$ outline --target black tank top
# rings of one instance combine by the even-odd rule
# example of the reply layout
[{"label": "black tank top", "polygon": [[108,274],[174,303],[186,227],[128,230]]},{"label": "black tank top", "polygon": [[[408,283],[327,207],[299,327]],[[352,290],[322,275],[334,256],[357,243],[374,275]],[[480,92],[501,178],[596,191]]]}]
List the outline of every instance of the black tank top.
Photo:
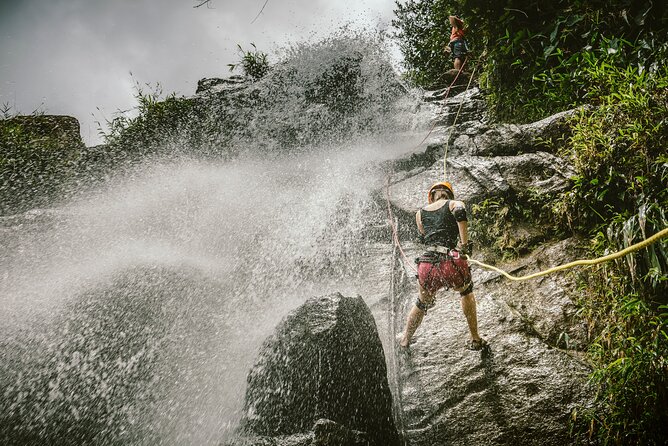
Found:
[{"label": "black tank top", "polygon": [[434,245],[443,246],[453,250],[456,247],[459,231],[457,223],[449,207],[450,200],[447,200],[445,204],[440,208],[433,211],[421,210],[421,220],[425,233],[425,243],[428,245]]}]

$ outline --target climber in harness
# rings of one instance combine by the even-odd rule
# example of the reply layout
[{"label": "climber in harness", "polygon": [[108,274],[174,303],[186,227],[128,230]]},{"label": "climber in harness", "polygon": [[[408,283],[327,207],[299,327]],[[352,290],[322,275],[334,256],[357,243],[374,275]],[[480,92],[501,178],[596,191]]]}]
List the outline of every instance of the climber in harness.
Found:
[{"label": "climber in harness", "polygon": [[453,186],[448,182],[441,182],[433,185],[428,192],[428,205],[419,210],[416,215],[417,227],[427,247],[425,253],[416,260],[418,275],[419,295],[407,318],[405,330],[398,336],[401,347],[408,347],[412,337],[429,309],[433,307],[436,292],[442,288],[451,289],[460,292],[463,311],[467,321],[471,338],[467,347],[473,350],[481,350],[487,343],[478,334],[476,302],[473,292],[473,285],[469,266],[465,256],[471,254],[472,246],[467,233],[468,226],[466,209],[463,202],[454,200]]},{"label": "climber in harness", "polygon": [[455,15],[451,15],[449,18],[450,25],[452,26],[449,44],[445,47],[445,51],[452,54],[454,61],[454,67],[457,71],[461,69],[465,58],[469,51],[468,44],[464,37],[466,30],[464,27],[464,21]]}]

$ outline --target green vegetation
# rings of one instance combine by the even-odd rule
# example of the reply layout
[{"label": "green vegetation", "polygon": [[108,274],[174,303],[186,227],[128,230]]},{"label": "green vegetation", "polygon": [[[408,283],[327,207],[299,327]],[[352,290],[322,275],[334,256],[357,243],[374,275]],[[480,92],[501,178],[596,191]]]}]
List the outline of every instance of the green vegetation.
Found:
[{"label": "green vegetation", "polygon": [[[623,69],[602,64],[594,66],[605,87],[596,98],[597,107],[590,111],[582,111],[573,123],[574,132],[565,154],[571,158],[578,172],[573,189],[553,202],[555,215],[561,215],[563,224],[590,236],[592,240],[592,255],[601,255],[609,251],[622,249],[640,241],[668,226],[668,158],[666,154],[668,139],[668,73],[664,64],[653,73],[641,72],[636,67]],[[598,407],[593,411],[587,411],[574,418],[580,434],[594,435],[606,444],[661,444],[668,436],[668,313],[668,244],[665,240],[623,260],[583,274],[580,310],[589,327],[592,341],[589,352],[596,365],[592,378],[598,385]]]},{"label": "green vegetation", "polygon": [[[472,220],[469,229],[471,238],[476,244],[489,250],[492,255],[500,260],[509,260],[528,253],[547,238],[545,232],[553,233],[557,230],[552,221],[546,218],[551,215],[545,208],[551,205],[550,198],[542,195],[528,191],[520,197],[514,196],[489,198],[472,205]],[[549,228],[549,232],[542,229]]]},{"label": "green vegetation", "polygon": [[254,50],[245,51],[239,44],[237,45],[240,56],[240,61],[235,64],[228,64],[230,71],[234,71],[236,68],[240,67],[245,75],[250,77],[255,80],[257,80],[265,76],[269,70],[270,67],[266,53],[259,51],[254,43],[250,43]]},{"label": "green vegetation", "polygon": [[601,60],[619,67],[633,66],[641,70],[653,71],[665,59],[666,51],[667,8],[664,2],[636,2],[617,0],[610,2],[581,0],[545,2],[529,0],[501,0],[493,1],[471,0],[397,0],[396,18],[393,23],[399,30],[397,34],[404,55],[408,78],[423,87],[442,84],[441,75],[453,65],[443,49],[449,41],[450,27],[447,17],[455,12],[465,20],[468,40],[472,49],[470,65],[478,65],[482,72],[481,83],[488,91],[491,108],[500,119],[515,122],[526,122],[577,105],[591,102],[593,84],[586,66]]},{"label": "green vegetation", "polygon": [[[526,214],[538,224],[548,223],[559,232],[574,232],[588,237],[591,258],[627,247],[668,226],[668,66],[668,11],[665,2],[599,1],[569,1],[541,2],[525,0],[482,1],[478,0],[398,0],[395,23],[406,59],[407,77],[421,87],[438,86],[441,73],[452,66],[442,49],[449,39],[448,14],[461,14],[470,28],[468,38],[474,51],[471,62],[482,71],[480,79],[493,115],[501,121],[529,122],[568,108],[583,106],[570,123],[573,131],[561,150],[561,155],[571,160],[577,172],[572,190],[556,197],[544,197],[524,209],[516,207],[522,201],[511,197],[483,202],[473,211],[489,221],[488,242],[500,256],[516,255],[516,248],[508,243],[506,226]],[[620,261],[582,272],[579,311],[589,328],[590,341],[589,354],[594,366],[592,380],[598,388],[596,406],[573,412],[573,436],[582,443],[661,445],[668,435],[668,245],[665,240]]]},{"label": "green vegetation", "polygon": [[83,147],[79,134],[79,123],[72,118],[40,115],[10,117],[5,113],[6,119],[0,120],[0,215],[20,212],[36,206],[41,206],[62,194],[64,185],[74,174],[76,161]]},{"label": "green vegetation", "polygon": [[[195,104],[194,100],[181,97],[171,94],[163,98],[163,92],[160,84],[143,86],[135,82],[135,97],[137,104],[132,112],[134,116],[130,116],[126,113],[120,113],[112,119],[106,122],[108,129],[107,133],[100,130],[107,146],[105,153],[107,158],[119,157],[120,152],[125,155],[120,157],[131,160],[142,160],[145,156],[159,154],[166,149],[173,151],[173,145],[178,141],[185,141],[190,134],[187,130],[193,120],[195,111]],[[146,86],[150,91],[146,91]]]}]

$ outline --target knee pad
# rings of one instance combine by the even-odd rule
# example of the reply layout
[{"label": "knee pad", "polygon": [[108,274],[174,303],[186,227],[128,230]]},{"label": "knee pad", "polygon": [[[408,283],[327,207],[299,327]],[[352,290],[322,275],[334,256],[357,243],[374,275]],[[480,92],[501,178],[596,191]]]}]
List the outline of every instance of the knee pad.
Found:
[{"label": "knee pad", "polygon": [[415,304],[415,306],[424,312],[427,313],[427,311],[435,306],[435,303],[433,302],[430,304],[426,304],[422,302],[419,298],[417,298]]},{"label": "knee pad", "polygon": [[473,282],[471,281],[466,288],[462,291],[460,293],[461,296],[464,296],[472,292],[473,290]]}]

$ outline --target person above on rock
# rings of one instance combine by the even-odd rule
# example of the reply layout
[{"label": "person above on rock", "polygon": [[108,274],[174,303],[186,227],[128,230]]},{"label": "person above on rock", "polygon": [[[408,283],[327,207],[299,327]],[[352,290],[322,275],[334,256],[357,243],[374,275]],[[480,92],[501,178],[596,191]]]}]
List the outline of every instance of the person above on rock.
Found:
[{"label": "person above on rock", "polygon": [[471,253],[471,243],[468,239],[468,225],[466,209],[463,202],[454,200],[453,186],[447,182],[433,184],[428,193],[428,204],[417,212],[416,217],[417,227],[427,246],[425,253],[417,259],[418,265],[418,280],[419,295],[407,318],[405,330],[399,336],[401,347],[408,347],[412,337],[429,309],[433,307],[436,292],[442,288],[451,289],[460,292],[463,311],[467,321],[471,338],[467,347],[474,350],[480,350],[486,343],[478,334],[476,301],[473,292],[473,285],[469,266],[465,256]]},{"label": "person above on rock", "polygon": [[446,52],[451,53],[454,59],[454,69],[461,70],[465,58],[468,53],[468,44],[464,37],[466,30],[464,27],[464,21],[455,15],[451,15],[449,18],[450,25],[452,26],[449,44],[445,47]]}]

